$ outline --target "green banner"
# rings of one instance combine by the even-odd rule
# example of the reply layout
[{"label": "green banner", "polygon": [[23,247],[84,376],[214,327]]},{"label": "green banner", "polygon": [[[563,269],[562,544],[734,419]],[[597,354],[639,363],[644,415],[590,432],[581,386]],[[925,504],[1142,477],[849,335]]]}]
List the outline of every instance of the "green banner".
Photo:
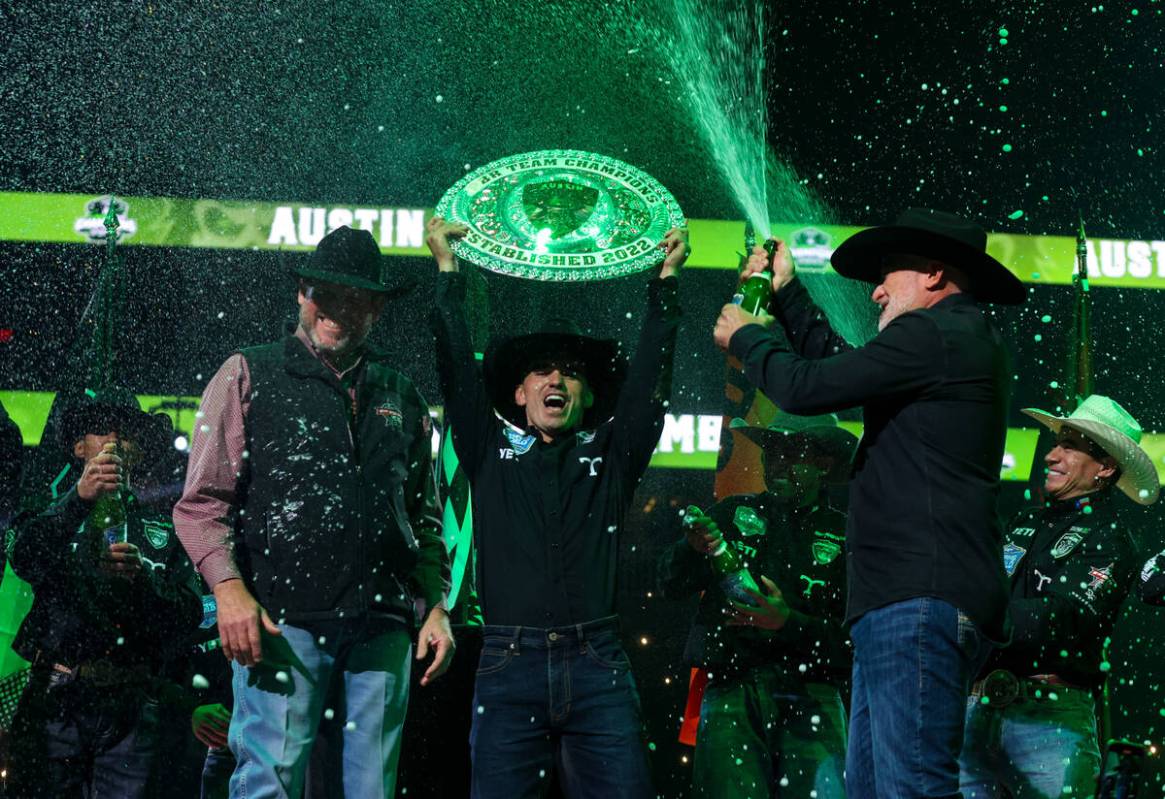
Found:
[{"label": "green banner", "polygon": [[[433,209],[376,205],[318,205],[290,202],[140,197],[116,197],[122,244],[244,250],[309,250],[330,230],[343,224],[369,230],[387,255],[428,256],[423,242],[425,221]],[[98,195],[0,192],[0,241],[102,244],[105,234],[102,222],[109,205],[109,197]],[[1095,286],[1165,288],[1165,241],[1094,239],[1088,241],[1089,279]],[[1027,283],[1069,284],[1075,267],[1075,242],[1072,236],[1029,236],[998,233],[989,235],[988,251]],[[735,269],[743,243],[743,221],[689,220],[693,250],[689,267]],[[800,270],[827,272],[830,252],[859,227],[783,223],[774,225],[774,235],[789,241]]]}]

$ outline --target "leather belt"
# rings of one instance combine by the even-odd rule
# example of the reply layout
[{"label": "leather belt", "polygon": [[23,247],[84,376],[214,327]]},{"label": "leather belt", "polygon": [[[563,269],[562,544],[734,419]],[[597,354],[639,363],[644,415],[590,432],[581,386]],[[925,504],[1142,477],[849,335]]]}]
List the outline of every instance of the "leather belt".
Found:
[{"label": "leather belt", "polygon": [[1055,695],[1076,692],[1091,696],[1091,692],[1087,689],[1069,684],[1055,675],[1042,675],[1032,678],[1020,678],[1008,670],[998,669],[991,672],[982,680],[975,682],[972,687],[971,696],[977,699],[985,699],[984,704],[993,707],[1005,707],[1020,700],[1037,701],[1051,701]]},{"label": "leather belt", "polygon": [[116,664],[106,660],[94,660],[72,666],[56,663],[46,664],[46,669],[51,672],[51,682],[54,686],[72,683],[80,683],[92,687],[104,687],[149,682],[152,678],[151,668],[141,664],[126,665]]}]

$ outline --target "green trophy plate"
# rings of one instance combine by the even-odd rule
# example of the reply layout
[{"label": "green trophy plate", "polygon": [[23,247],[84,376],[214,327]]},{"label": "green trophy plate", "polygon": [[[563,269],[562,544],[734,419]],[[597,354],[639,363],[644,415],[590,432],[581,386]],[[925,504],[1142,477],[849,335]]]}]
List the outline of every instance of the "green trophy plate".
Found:
[{"label": "green trophy plate", "polygon": [[547,281],[589,281],[625,276],[659,265],[665,255],[657,246],[670,228],[686,224],[677,201],[658,181],[633,166],[610,157],[574,150],[545,150],[514,155],[493,162],[470,172],[440,198],[436,214],[467,225],[470,232],[453,246],[456,255],[492,271],[514,276]]}]

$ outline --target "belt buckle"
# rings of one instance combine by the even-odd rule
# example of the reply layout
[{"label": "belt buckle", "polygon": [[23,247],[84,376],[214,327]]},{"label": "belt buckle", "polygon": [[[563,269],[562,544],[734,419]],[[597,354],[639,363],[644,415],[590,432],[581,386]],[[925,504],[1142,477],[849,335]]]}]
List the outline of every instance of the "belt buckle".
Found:
[{"label": "belt buckle", "polygon": [[988,700],[988,706],[1004,707],[1014,702],[1019,698],[1020,688],[1019,680],[1014,673],[1004,669],[998,669],[988,674],[983,680],[982,693]]}]

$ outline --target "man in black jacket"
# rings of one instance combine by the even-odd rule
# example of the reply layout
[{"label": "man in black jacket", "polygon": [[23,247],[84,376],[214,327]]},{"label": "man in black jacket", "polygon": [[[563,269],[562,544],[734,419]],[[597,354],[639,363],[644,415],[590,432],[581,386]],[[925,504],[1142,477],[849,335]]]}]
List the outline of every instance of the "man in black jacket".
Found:
[{"label": "man in black jacket", "polygon": [[[685,524],[685,537],[664,552],[660,560],[660,589],[667,599],[703,592],[683,654],[686,662],[707,672],[693,766],[694,797],[803,797],[844,798],[845,720],[841,694],[850,666],[850,652],[843,626],[845,597],[844,514],[829,506],[824,491],[826,482],[844,480],[857,439],[838,426],[836,416],[801,417],[779,412],[767,427],[751,427],[738,418],[731,426],[763,447],[766,493],[730,496]],[[733,608],[715,576],[708,556],[727,544],[736,549],[757,581],[771,579],[783,597],[772,614],[742,612],[741,622],[724,615]]]},{"label": "man in black jacket", "polygon": [[1159,495],[1158,477],[1150,457],[1140,447],[1141,427],[1119,404],[1102,395],[1091,395],[1067,418],[1031,408],[1023,411],[1056,433],[1056,444],[1046,456],[1045,506],[1022,511],[1011,522],[1002,553],[1011,584],[1010,613],[1015,628],[1010,645],[993,653],[979,675],[967,705],[965,741],[961,761],[961,790],[967,799],[998,797],[1002,788],[1015,797],[1091,796],[1101,767],[1093,696],[1102,689],[1109,669],[1105,646],[1121,608],[1138,577],[1142,561],[1134,534],[1138,524],[1119,491],[1141,506],[1152,504]]},{"label": "man in black jacket", "polygon": [[[786,411],[805,414],[863,407],[865,431],[853,467],[847,528],[848,620],[855,649],[847,775],[848,797],[939,797],[956,795],[965,696],[991,641],[1005,641],[1006,593],[996,512],[1011,376],[1003,341],[978,303],[1020,303],[1026,294],[1021,283],[986,251],[986,233],[973,223],[939,212],[910,208],[893,224],[856,233],[834,252],[831,263],[840,274],[875,284],[872,298],[881,308],[878,336],[856,349],[835,333],[796,277],[786,245],[780,244],[775,258],[771,309],[780,325],[768,331],[769,316],[751,316],[732,304],[723,308],[713,337],[741,361],[747,378]],[[749,264],[750,272],[764,269],[767,256],[758,248]]]},{"label": "man in black jacket", "polygon": [[35,597],[12,648],[31,663],[30,679],[13,721],[9,797],[55,797],[79,795],[144,797],[150,778],[157,780],[160,766],[159,694],[166,665],[179,654],[184,638],[197,627],[200,607],[196,575],[176,538],[169,514],[142,504],[130,490],[130,467],[142,457],[155,457],[164,437],[152,435],[158,422],[142,412],[133,394],[121,389],[110,389],[74,398],[63,413],[62,440],[84,466],[79,481],[41,513],[16,527],[10,544],[10,562],[14,572],[32,586]]},{"label": "man in black jacket", "polygon": [[686,231],[671,230],[661,245],[666,252],[659,278],[649,284],[649,302],[634,360],[627,368],[615,342],[582,335],[574,325],[560,320],[544,330],[495,342],[484,356],[484,383],[473,353],[464,312],[465,282],[448,242],[467,229],[436,217],[429,223],[427,241],[440,269],[434,318],[439,371],[455,448],[472,488],[479,599],[485,623],[471,735],[473,797],[507,799],[541,795],[555,770],[568,797],[645,797],[651,795],[636,687],[618,635],[614,604],[620,534],[633,494],[658,442],[670,388],[675,339],[679,318],[676,275],[688,253]]},{"label": "man in black jacket", "polygon": [[183,497],[173,512],[179,537],[215,595],[222,652],[234,662],[234,706],[227,740],[238,764],[231,781],[232,795],[298,797],[314,742],[319,731],[343,739],[329,741],[328,752],[337,759],[326,770],[330,793],[362,798],[393,795],[409,683],[411,632],[420,615],[417,658],[434,649],[434,658],[421,683],[426,684],[447,669],[454,645],[444,605],[449,571],[436,503],[428,406],[411,382],[365,341],[387,298],[405,289],[383,282],[380,250],[369,232],[341,226],[323,238],[306,266],[298,269],[300,316],[296,333],[272,344],[246,349],[228,359],[204,391]]}]

